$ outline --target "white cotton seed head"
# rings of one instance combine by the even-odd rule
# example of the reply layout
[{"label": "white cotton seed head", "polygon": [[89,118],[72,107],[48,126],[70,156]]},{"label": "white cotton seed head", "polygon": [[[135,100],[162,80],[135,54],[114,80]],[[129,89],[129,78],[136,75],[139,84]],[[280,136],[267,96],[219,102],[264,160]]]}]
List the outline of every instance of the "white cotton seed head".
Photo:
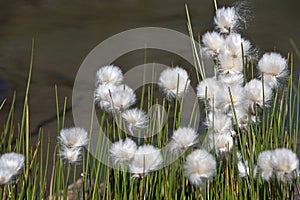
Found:
[{"label": "white cotton seed head", "polygon": [[267,53],[263,55],[263,57],[259,60],[258,65],[258,69],[264,76],[264,83],[269,85],[272,88],[277,87],[278,83],[277,79],[279,79],[283,78],[288,74],[287,69],[287,63],[286,59],[281,56],[280,54],[276,53]]},{"label": "white cotton seed head", "polygon": [[205,123],[209,130],[211,130],[215,133],[222,134],[220,133],[224,133],[226,134],[230,132],[233,128],[232,127],[232,122],[231,118],[224,114],[225,113],[215,111],[211,111],[213,112],[210,112],[206,121],[206,123]]},{"label": "white cotton seed head", "polygon": [[262,108],[265,102],[266,107],[267,106],[272,97],[272,89],[267,85],[262,85],[262,81],[261,80],[253,79],[246,84],[244,88],[245,90],[245,97],[250,103],[250,107],[252,110],[252,112],[255,112],[255,105],[257,105]]},{"label": "white cotton seed head", "polygon": [[173,133],[171,142],[170,143],[170,151],[173,152],[177,152],[186,149],[191,146],[197,143],[198,135],[194,129],[185,127],[180,127]]},{"label": "white cotton seed head", "polygon": [[206,78],[199,83],[197,87],[197,96],[198,96],[200,100],[204,100],[206,97],[208,100],[213,98],[219,91],[223,89],[222,85],[214,78]]},{"label": "white cotton seed head", "polygon": [[273,89],[278,87],[279,84],[278,79],[279,78],[275,78],[277,77],[269,74],[264,74],[263,77],[265,85],[267,85],[271,88]]},{"label": "white cotton seed head", "polygon": [[19,174],[19,173],[24,166],[24,163],[25,159],[24,155],[18,153],[12,152],[11,153],[7,153],[3,154],[0,158],[0,168],[3,168],[3,170],[5,173],[9,173],[6,170],[7,167],[10,171],[11,175],[11,177],[16,175]]},{"label": "white cotton seed head", "polygon": [[281,56],[280,54],[276,53],[267,53],[263,55],[263,57],[259,60],[258,64],[258,68],[260,71],[261,72],[265,74],[269,74],[274,76],[278,76],[282,74],[286,69],[286,65],[287,63],[286,59]]},{"label": "white cotton seed head", "polygon": [[[230,101],[231,97],[230,99],[230,94],[231,93],[232,100],[235,107],[247,105],[247,103],[245,101],[245,93],[244,88],[238,85],[234,86],[229,86],[229,88],[227,94],[228,94],[227,97],[227,102],[228,100]],[[230,89],[230,93],[229,94],[229,91]]]},{"label": "white cotton seed head", "polygon": [[229,34],[225,41],[225,45],[220,50],[222,54],[225,51],[227,51],[229,56],[233,57],[234,58],[242,58],[243,54],[244,56],[248,56],[250,54],[251,44],[248,40],[243,39],[241,35],[236,33]]},{"label": "white cotton seed head", "polygon": [[138,148],[129,166],[130,172],[137,175],[144,175],[152,171],[158,170],[161,166],[163,163],[163,158],[161,152],[161,150],[151,145],[145,145],[138,147]]},{"label": "white cotton seed head", "polygon": [[13,178],[13,174],[11,169],[7,167],[0,166],[0,186],[6,184],[10,183],[11,179]]},{"label": "white cotton seed head", "polygon": [[100,84],[105,84],[118,85],[122,83],[123,79],[123,75],[121,69],[118,67],[113,65],[110,65],[102,67],[96,72],[96,86],[98,86]]},{"label": "white cotton seed head", "polygon": [[203,50],[206,54],[207,55],[213,57],[219,54],[220,49],[221,49],[225,42],[225,40],[223,36],[216,32],[206,32],[202,37],[202,42],[204,46]]},{"label": "white cotton seed head", "polygon": [[116,90],[117,86],[109,84],[105,85],[100,84],[95,90],[94,95],[94,100],[96,104],[98,104],[101,109],[107,110],[110,106],[110,93],[112,93]]},{"label": "white cotton seed head", "polygon": [[112,144],[112,145],[110,148],[110,154],[113,165],[119,167],[123,168],[127,166],[134,156],[137,149],[137,147],[136,143],[132,140],[128,138],[127,137],[124,141],[122,140],[116,142]]},{"label": "white cotton seed head", "polygon": [[296,178],[297,177],[295,172],[300,169],[299,168],[299,161],[296,154],[290,150],[285,148],[281,148],[279,149],[275,149],[272,154],[271,161],[272,166],[274,170],[276,176],[278,180],[286,182],[290,182]]},{"label": "white cotton seed head", "polygon": [[80,161],[82,157],[82,148],[70,148],[66,146],[62,146],[60,152],[59,151],[59,156],[65,161],[68,163],[72,164],[76,164],[76,163],[80,162]]},{"label": "white cotton seed head", "polygon": [[114,110],[119,111],[123,111],[127,109],[134,104],[136,100],[136,96],[133,89],[126,85],[120,85],[112,92],[110,97],[109,98],[109,102],[110,102],[109,106],[108,111],[112,111]]},{"label": "white cotton seed head", "polygon": [[[249,119],[248,115],[248,105],[246,104],[247,106],[243,106],[245,105],[235,107],[235,108],[234,112],[232,109],[228,114],[229,117],[231,117],[233,124],[237,125],[241,128],[247,128]],[[235,111],[235,115],[234,113]]]},{"label": "white cotton seed head", "polygon": [[221,74],[234,75],[242,73],[243,67],[243,60],[241,56],[237,57],[232,57],[230,52],[226,49],[220,53],[218,57],[219,61],[219,70]]},{"label": "white cotton seed head", "polygon": [[238,85],[242,86],[244,81],[244,77],[243,74],[220,74],[219,77],[219,82],[224,85]]},{"label": "white cotton seed head", "polygon": [[77,127],[74,127],[70,128],[66,128],[61,130],[59,135],[58,138],[61,144],[69,148],[76,148],[83,147],[87,146],[88,142],[88,133],[82,128]]},{"label": "white cotton seed head", "polygon": [[216,27],[221,33],[228,34],[234,30],[238,25],[238,13],[237,13],[235,8],[233,7],[227,7],[229,8],[221,7],[223,8],[219,8],[216,12],[216,14],[214,18],[214,22],[216,26]]},{"label": "white cotton seed head", "polygon": [[212,132],[208,132],[208,133],[205,138],[204,144],[203,144],[205,149],[208,151],[215,150],[218,156],[231,151],[231,150],[233,146],[233,139],[230,133],[224,134],[215,134]]},{"label": "white cotton seed head", "polygon": [[177,94],[178,99],[181,99],[186,92],[190,84],[190,80],[187,71],[182,68],[178,67],[174,67],[176,68],[168,68],[165,70],[161,72],[159,79],[158,84],[167,97],[167,99],[175,99]]},{"label": "white cotton seed head", "polygon": [[124,120],[127,126],[128,130],[132,135],[136,133],[135,132],[145,128],[147,127],[149,122],[149,118],[146,113],[142,110],[135,108],[131,109],[129,109],[125,111],[122,113],[122,117]]},{"label": "white cotton seed head", "polygon": [[187,157],[183,167],[184,169],[184,173],[185,177],[187,177],[192,184],[196,185],[201,186],[208,180],[212,179],[215,174],[216,170],[216,162],[213,156],[207,152],[208,151],[198,149],[194,151],[190,154]]},{"label": "white cotton seed head", "polygon": [[260,176],[261,174],[262,179],[267,181],[272,177],[273,173],[273,168],[271,160],[272,158],[272,151],[266,150],[267,151],[263,151],[259,154],[257,164],[260,171]]},{"label": "white cotton seed head", "polygon": [[88,142],[88,133],[82,128],[77,127],[62,129],[58,138],[60,142],[61,146],[61,148],[59,154],[60,157],[65,161],[71,164],[74,164],[80,161],[82,156],[82,148],[87,146]]},{"label": "white cotton seed head", "polygon": [[229,111],[232,107],[232,103],[233,104],[235,108],[239,106],[244,106],[245,103],[244,88],[239,85],[231,85],[226,88],[226,86],[224,86],[225,90],[221,92],[219,92],[215,99],[215,103],[217,108],[219,108],[225,113]]}]

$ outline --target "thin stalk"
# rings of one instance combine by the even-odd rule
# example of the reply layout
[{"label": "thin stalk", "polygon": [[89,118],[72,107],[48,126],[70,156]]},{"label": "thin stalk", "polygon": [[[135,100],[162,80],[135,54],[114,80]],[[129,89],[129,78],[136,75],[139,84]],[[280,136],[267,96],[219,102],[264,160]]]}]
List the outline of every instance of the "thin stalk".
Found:
[{"label": "thin stalk", "polygon": [[[197,68],[195,69],[199,70],[202,80],[206,78],[205,74],[205,70],[204,70],[202,65],[201,64],[198,53],[195,43],[193,35],[193,32],[190,18],[187,4],[186,3],[185,7],[187,18],[188,23],[187,21],[187,23],[189,34],[191,40],[192,50],[195,61],[195,66],[197,66]],[[199,79],[198,80],[199,82]]]}]

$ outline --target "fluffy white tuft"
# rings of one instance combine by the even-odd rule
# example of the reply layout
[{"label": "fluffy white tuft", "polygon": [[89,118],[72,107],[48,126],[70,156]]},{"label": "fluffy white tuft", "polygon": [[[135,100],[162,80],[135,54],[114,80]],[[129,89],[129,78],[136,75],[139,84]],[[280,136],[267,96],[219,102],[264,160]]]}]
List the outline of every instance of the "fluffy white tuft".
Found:
[{"label": "fluffy white tuft", "polygon": [[216,26],[216,27],[221,33],[228,34],[236,28],[238,24],[238,18],[239,18],[235,8],[233,7],[227,7],[229,8],[221,7],[223,8],[219,8],[216,12],[216,14],[214,18],[214,22]]},{"label": "fluffy white tuft", "polygon": [[235,108],[239,106],[245,106],[244,104],[248,102],[245,102],[244,89],[244,88],[239,85],[231,85],[233,86],[228,86],[226,90],[225,88],[225,91],[219,92],[215,99],[216,107],[218,109],[220,109],[225,113],[231,110],[233,104]]},{"label": "fluffy white tuft", "polygon": [[24,155],[18,153],[12,152],[11,153],[7,153],[3,154],[0,158],[0,166],[8,167],[13,173],[14,175],[18,173],[24,166],[24,163],[25,159]]},{"label": "fluffy white tuft", "polygon": [[198,135],[194,129],[185,127],[180,127],[173,133],[171,142],[170,143],[170,151],[173,152],[177,152],[186,149],[191,146],[197,143]]},{"label": "fluffy white tuft", "polygon": [[105,84],[118,85],[122,83],[123,79],[123,75],[121,69],[118,67],[113,65],[110,65],[102,67],[96,72],[96,86],[98,86],[100,84]]},{"label": "fluffy white tuft", "polygon": [[223,90],[222,85],[214,78],[206,78],[199,83],[197,87],[197,97],[198,95],[199,99],[204,100],[206,97],[209,100],[213,98],[219,91],[219,90]]},{"label": "fluffy white tuft", "polygon": [[229,55],[234,58],[239,58],[241,59],[243,55],[246,56],[248,56],[250,52],[251,47],[251,43],[247,40],[243,39],[241,35],[236,33],[232,33],[227,37],[225,41],[225,45],[220,50],[222,54],[224,51],[228,52]]},{"label": "fluffy white tuft", "polygon": [[220,74],[219,77],[219,82],[226,85],[241,85],[239,86],[243,85],[244,79],[244,78],[243,74]]},{"label": "fluffy white tuft", "polygon": [[83,147],[87,146],[88,142],[88,133],[82,128],[77,127],[74,127],[70,128],[62,129],[60,132],[60,136],[59,134],[58,138],[61,144],[69,148],[74,148]]},{"label": "fluffy white tuft", "polygon": [[[247,128],[249,119],[248,114],[248,106],[236,106],[234,112],[232,109],[232,111],[228,113],[228,117],[229,116],[232,118],[233,124],[237,125],[241,128]],[[235,116],[234,114],[235,111]],[[235,117],[236,115],[236,119]]]},{"label": "fluffy white tuft", "polygon": [[296,154],[290,150],[285,148],[281,148],[279,149],[275,149],[272,156],[271,163],[273,167],[276,176],[278,180],[286,182],[290,182],[294,180],[297,177],[296,172],[299,168],[299,161]]},{"label": "fluffy white tuft", "polygon": [[231,52],[226,49],[220,53],[218,57],[219,61],[219,69],[221,74],[234,75],[239,74],[242,72],[243,68],[243,61],[242,57],[232,57]]},{"label": "fluffy white tuft", "polygon": [[128,164],[132,159],[134,156],[137,149],[137,147],[136,143],[132,140],[128,138],[127,137],[124,141],[122,140],[116,142],[112,144],[112,145],[110,148],[110,155],[114,166],[122,167],[123,168],[128,165]]},{"label": "fluffy white tuft", "polygon": [[13,178],[13,174],[11,169],[7,167],[1,166],[0,167],[0,186],[6,184],[10,183],[12,178]]},{"label": "fluffy white tuft", "polygon": [[267,181],[272,177],[273,173],[273,168],[271,160],[272,158],[272,151],[268,150],[264,151],[263,151],[259,154],[257,164],[259,168],[261,173],[260,174],[262,178],[263,179]]},{"label": "fluffy white tuft", "polygon": [[138,148],[129,166],[130,172],[136,175],[145,175],[148,173],[159,169],[163,163],[163,158],[161,152],[161,150],[151,145],[143,145]]},{"label": "fluffy white tuft", "polygon": [[208,151],[210,151],[214,149],[216,151],[217,155],[221,155],[227,152],[230,152],[233,146],[233,139],[231,135],[232,134],[226,133],[228,134],[215,134],[211,132],[208,132],[205,138],[204,145],[205,149]]},{"label": "fluffy white tuft", "polygon": [[143,111],[139,109],[135,108],[131,109],[129,109],[127,110],[122,113],[122,117],[125,121],[127,125],[128,130],[130,133],[130,134],[134,135],[136,131],[138,131],[147,127],[149,120],[149,119],[146,113]]},{"label": "fluffy white tuft", "polygon": [[205,123],[208,128],[208,129],[213,130],[214,133],[219,133],[219,134],[223,133],[227,134],[228,133],[232,130],[232,122],[231,118],[224,114],[225,113],[213,111],[211,112],[210,112],[206,121],[206,123]]},{"label": "fluffy white tuft", "polygon": [[257,105],[262,108],[265,102],[266,107],[268,105],[267,103],[271,100],[272,94],[272,89],[267,85],[262,86],[262,82],[261,80],[253,79],[246,84],[244,88],[245,90],[245,97],[250,103],[250,107],[253,113],[255,113],[255,105]]},{"label": "fluffy white tuft", "polygon": [[109,96],[109,101],[110,103],[108,109],[108,111],[115,111],[113,110],[119,111],[123,111],[127,109],[132,105],[134,104],[136,100],[136,96],[133,89],[126,85],[120,85],[112,92],[110,98]]},{"label": "fluffy white tuft", "polygon": [[14,176],[18,175],[23,167],[24,167],[24,163],[25,159],[24,155],[18,153],[12,152],[11,153],[7,153],[3,154],[0,158],[0,185],[7,184],[11,182]]},{"label": "fluffy white tuft", "polygon": [[71,164],[74,164],[80,161],[82,157],[82,148],[69,148],[66,146],[61,146],[61,149],[59,155],[64,161],[66,161]]},{"label": "fluffy white tuft", "polygon": [[209,56],[213,57],[218,55],[220,50],[223,46],[225,42],[225,40],[223,36],[218,33],[213,31],[214,32],[209,32],[205,33],[202,37],[202,42],[204,45],[203,51]]},{"label": "fluffy white tuft", "polygon": [[264,76],[264,83],[268,84],[271,88],[277,87],[278,83],[277,79],[283,78],[288,74],[287,69],[287,63],[286,59],[281,56],[280,54],[271,52],[273,53],[267,53],[263,55],[263,57],[259,60],[258,65],[258,69]]},{"label": "fluffy white tuft", "polygon": [[110,97],[110,93],[113,93],[116,89],[117,87],[115,85],[107,84],[109,85],[105,85],[99,84],[94,93],[94,100],[96,104],[98,104],[101,109],[108,110],[108,109],[110,106],[110,100],[109,102]]},{"label": "fluffy white tuft", "polygon": [[177,94],[178,99],[181,99],[186,92],[190,84],[190,80],[187,71],[177,66],[178,67],[172,68],[168,68],[165,70],[161,72],[159,79],[158,84],[166,95],[168,100],[169,99],[175,99]]},{"label": "fluffy white tuft", "polygon": [[198,149],[194,151],[190,154],[187,157],[183,167],[184,169],[184,173],[185,177],[187,177],[191,183],[195,185],[201,186],[207,181],[205,180],[210,180],[214,175],[216,171],[216,162],[213,156],[207,152],[208,151]]},{"label": "fluffy white tuft", "polygon": [[297,179],[297,173],[299,170],[299,161],[296,154],[290,150],[285,148],[281,148],[271,151],[267,150],[260,153],[258,159],[258,167],[260,168],[261,172],[261,177],[268,182],[274,173],[279,181],[288,182],[292,182],[296,177]]}]

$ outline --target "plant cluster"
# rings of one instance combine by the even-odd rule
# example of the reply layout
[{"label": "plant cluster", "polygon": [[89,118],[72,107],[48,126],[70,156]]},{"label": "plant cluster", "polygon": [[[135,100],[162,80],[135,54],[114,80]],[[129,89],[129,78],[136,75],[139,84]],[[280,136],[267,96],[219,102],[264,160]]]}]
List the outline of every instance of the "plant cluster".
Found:
[{"label": "plant cluster", "polygon": [[[241,5],[218,8],[214,18],[215,30],[206,32],[201,38],[201,48],[197,50],[193,36],[190,20],[188,14],[188,24],[198,77],[197,98],[202,106],[199,111],[195,105],[187,126],[181,126],[183,101],[191,101],[186,96],[192,86],[188,72],[184,68],[177,66],[167,68],[160,72],[157,84],[142,85],[140,96],[129,86],[125,83],[122,70],[114,65],[102,66],[96,73],[93,115],[98,117],[100,128],[111,141],[104,147],[99,145],[92,137],[92,123],[90,132],[78,127],[65,128],[64,123],[66,111],[66,98],[60,113],[60,102],[56,87],[57,133],[57,143],[53,155],[49,155],[50,146],[43,146],[43,130],[39,129],[39,139],[35,147],[30,147],[28,94],[32,67],[31,63],[21,124],[19,125],[17,139],[13,138],[14,132],[14,100],[0,139],[0,151],[5,152],[0,158],[0,198],[21,199],[65,199],[69,198],[94,199],[274,199],[295,198],[295,194],[300,195],[299,182],[299,161],[296,153],[298,136],[300,83],[299,77],[297,87],[293,81],[292,56],[285,58],[276,52],[265,53],[261,56],[250,42],[242,37],[241,32],[247,20],[245,9]],[[206,78],[203,57],[209,59],[213,65],[214,76]],[[92,156],[88,150],[92,144],[94,149],[99,147],[97,156]],[[151,108],[160,99],[155,96],[158,92],[162,98],[161,107]],[[107,154],[107,167],[98,160]],[[201,125],[194,123],[199,116],[203,117]],[[51,157],[53,166],[47,166]],[[97,139],[101,140],[103,135],[99,134]],[[153,72],[153,80],[157,78]],[[48,182],[47,174],[51,175]],[[0,104],[1,109],[5,102]]]}]

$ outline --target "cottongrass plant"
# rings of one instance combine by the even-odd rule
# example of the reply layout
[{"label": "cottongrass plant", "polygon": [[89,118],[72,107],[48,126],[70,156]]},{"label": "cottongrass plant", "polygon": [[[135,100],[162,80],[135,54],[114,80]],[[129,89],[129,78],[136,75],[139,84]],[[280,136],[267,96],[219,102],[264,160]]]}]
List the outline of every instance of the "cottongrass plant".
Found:
[{"label": "cottongrass plant", "polygon": [[[181,126],[181,102],[188,100],[183,98],[190,83],[188,73],[184,70],[174,67],[161,74],[161,80],[153,74],[153,80],[158,78],[160,90],[172,102],[163,100],[162,106],[167,107],[164,119],[158,118],[148,119],[161,129],[155,134],[149,134],[145,137],[134,138],[135,134],[129,133],[130,125],[134,133],[136,128],[142,133],[152,130],[152,126],[146,127],[145,111],[149,111],[156,99],[157,92],[153,84],[143,86],[140,98],[135,96],[134,91],[124,94],[126,98],[121,97],[119,90],[126,91],[129,87],[124,83],[121,69],[115,66],[105,66],[96,72],[95,99],[95,109],[101,109],[97,114],[100,126],[104,133],[114,143],[107,143],[105,147],[96,144],[98,154],[101,158],[107,155],[112,168],[106,166],[88,152],[78,151],[84,149],[89,142],[88,134],[81,129],[66,129],[64,123],[67,110],[67,100],[61,101],[56,87],[57,132],[59,144],[52,154],[49,143],[43,141],[43,128],[38,130],[38,141],[34,146],[30,146],[31,140],[28,98],[32,65],[29,72],[22,117],[19,124],[14,117],[14,98],[0,137],[0,152],[16,152],[24,155],[22,161],[8,168],[0,158],[0,199],[211,199],[296,199],[300,195],[299,162],[296,153],[298,136],[300,83],[299,79],[293,81],[293,55],[284,57],[276,52],[267,53],[258,59],[254,46],[239,33],[245,18],[239,7],[225,7],[217,9],[214,21],[216,26],[214,32],[206,32],[202,38],[202,48],[199,52],[197,46],[192,43],[195,62],[199,70],[197,92],[201,105],[200,111],[194,109],[188,126]],[[206,77],[203,70],[201,53],[214,63],[214,77]],[[201,112],[202,127],[197,130],[193,120]],[[180,152],[180,158],[170,163],[168,159],[176,152]],[[188,16],[188,25],[191,38],[193,37],[190,21]],[[6,106],[6,102],[0,102],[0,112]],[[165,147],[176,145],[172,152]],[[10,169],[14,169],[19,172],[13,176]],[[110,120],[114,113],[118,114],[114,121]],[[300,57],[299,49],[295,48],[296,55]],[[178,103],[177,107],[170,106],[173,102]],[[103,135],[99,134],[98,141],[102,140]],[[13,126],[18,123],[18,128]]]},{"label": "cottongrass plant", "polygon": [[194,129],[185,127],[181,127],[174,131],[169,144],[169,149],[171,153],[181,153],[182,151],[187,149],[192,146],[198,142],[198,135]]},{"label": "cottongrass plant", "polygon": [[208,132],[206,137],[205,138],[203,146],[206,150],[211,151],[215,151],[218,157],[223,155],[226,153],[231,152],[232,148],[233,148],[234,142],[233,136],[229,133],[220,134],[218,133],[216,134],[212,132]]},{"label": "cottongrass plant", "polygon": [[24,166],[24,163],[25,159],[24,155],[13,152],[9,153],[7,153],[3,154],[0,158],[0,185],[6,184],[10,183],[13,179],[15,177],[20,174],[21,171]]},{"label": "cottongrass plant", "polygon": [[101,85],[120,85],[123,81],[123,74],[120,68],[116,66],[112,65],[108,65],[108,66],[101,67],[96,73],[96,86]]},{"label": "cottongrass plant", "polygon": [[108,110],[112,112],[115,111],[123,111],[127,109],[134,104],[136,100],[136,96],[133,89],[128,86],[124,84],[125,85],[119,85],[116,89],[112,91],[111,96],[107,99],[109,99],[109,105]]},{"label": "cottongrass plant", "polygon": [[214,22],[216,26],[216,30],[217,29],[223,34],[228,34],[236,29],[238,25],[239,21],[239,15],[235,7],[227,7],[229,8],[221,7],[223,8],[219,8],[216,12],[216,14],[214,18]]},{"label": "cottongrass plant", "polygon": [[71,164],[79,162],[82,157],[83,149],[83,148],[87,146],[88,142],[88,133],[82,128],[77,127],[73,127],[73,128],[62,129],[59,136],[58,137],[61,147],[59,155],[61,156],[61,158]]},{"label": "cottongrass plant", "polygon": [[[215,62],[215,76],[203,79],[197,86],[197,96],[208,105],[207,110],[208,113],[206,123],[208,130],[207,137],[204,141],[206,149],[211,149],[215,148],[217,152],[224,151],[229,151],[234,143],[230,137],[234,137],[239,130],[234,129],[236,125],[240,128],[247,129],[250,122],[260,123],[260,110],[267,107],[273,95],[273,89],[277,84],[277,79],[286,76],[286,59],[276,53],[266,53],[259,61],[257,67],[261,74],[259,78],[254,78],[248,82],[245,76],[245,71],[247,66],[253,65],[253,60],[256,56],[255,51],[251,43],[245,39],[236,31],[241,19],[237,9],[233,7],[223,8],[216,10],[216,15],[214,19],[218,32],[206,32],[202,38],[204,52],[209,52],[207,56]],[[210,43],[215,39],[218,45],[214,46]],[[221,132],[226,132],[223,136]]]},{"label": "cottongrass plant", "polygon": [[[299,165],[297,155],[287,148],[273,150],[275,151],[261,151],[269,145],[265,144],[260,147],[255,138],[261,139],[267,137],[269,141],[275,139],[278,148],[278,142],[277,135],[271,136],[265,136],[266,132],[266,122],[273,124],[269,118],[275,115],[269,110],[271,106],[275,106],[278,93],[278,89],[288,75],[287,66],[287,59],[283,57],[278,53],[272,52],[264,54],[257,63],[258,77],[254,77],[254,67],[256,62],[257,52],[251,43],[247,40],[239,33],[240,25],[243,21],[238,8],[231,7],[223,8],[217,9],[214,20],[217,32],[207,32],[203,35],[202,40],[204,56],[206,56],[214,62],[215,66],[215,77],[204,78],[197,86],[197,95],[206,107],[206,136],[203,142],[203,148],[210,152],[214,152],[219,164],[223,163],[220,169],[229,168],[231,162],[236,163],[236,172],[240,178],[246,178],[247,185],[249,185],[249,178],[257,179],[256,174],[259,172],[262,179],[266,181],[272,181],[274,177],[283,182],[292,184],[297,177]],[[239,157],[233,155],[239,148],[242,152]],[[250,68],[251,72],[251,79],[246,75]],[[252,153],[250,153],[249,144],[252,140]],[[255,152],[261,152],[256,159]],[[286,195],[291,196],[290,191],[286,191]],[[257,158],[257,168],[255,163]],[[271,192],[270,196],[275,195]],[[272,134],[271,130],[268,134]]]},{"label": "cottongrass plant", "polygon": [[187,156],[186,161],[183,167],[184,167],[184,173],[185,175],[191,183],[195,185],[202,186],[206,183],[204,182],[211,180],[214,176],[216,172],[216,162],[214,157],[210,154],[207,151],[198,149],[198,150],[193,151],[192,153]]},{"label": "cottongrass plant", "polygon": [[268,104],[270,101],[272,97],[272,88],[267,85],[263,85],[261,80],[255,79],[253,79],[247,83],[246,84],[244,88],[245,90],[245,99],[248,101],[249,107],[253,114],[257,105],[259,108],[263,108],[263,106],[268,106]]},{"label": "cottongrass plant", "polygon": [[122,168],[123,169],[129,168],[128,167],[128,165],[133,158],[137,150],[137,146],[135,142],[129,138],[126,138],[124,141],[122,140],[116,142],[112,144],[112,145],[110,148],[110,152],[111,160],[113,164],[113,166]]},{"label": "cottongrass plant", "polygon": [[147,114],[144,111],[137,108],[133,108],[127,110],[122,113],[122,117],[125,122],[126,127],[130,134],[133,135],[138,135],[140,131],[142,131],[148,126],[149,122],[149,118]]},{"label": "cottongrass plant", "polygon": [[84,147],[87,145],[88,141],[88,133],[82,128],[77,127],[74,127],[70,128],[62,129],[58,138],[61,144],[69,148],[75,148]]},{"label": "cottongrass plant", "polygon": [[142,145],[144,146],[139,146],[137,150],[134,155],[133,159],[129,165],[129,169],[130,171],[133,175],[133,177],[143,177],[149,173],[149,172],[159,170],[163,163],[163,158],[160,149],[155,147],[151,145]]},{"label": "cottongrass plant", "polygon": [[210,32],[208,32],[203,35],[202,37],[202,41],[205,47],[203,48],[203,52],[210,57],[215,58],[217,57],[219,53],[221,48],[222,48],[225,43],[225,41],[224,37],[220,34],[214,31]]},{"label": "cottongrass plant", "polygon": [[94,99],[95,99],[95,103],[103,110],[104,110],[108,111],[110,107],[110,94],[117,89],[115,85],[107,85],[99,84],[95,90]]},{"label": "cottongrass plant", "polygon": [[276,88],[278,85],[278,80],[282,80],[283,79],[288,75],[287,66],[287,60],[277,53],[271,52],[272,53],[267,53],[263,55],[263,57],[259,60],[258,65],[258,69],[261,74],[261,76],[264,76],[265,83],[272,88]]},{"label": "cottongrass plant", "polygon": [[123,111],[127,109],[134,104],[136,100],[136,96],[132,88],[125,84],[122,84],[123,80],[123,73],[119,67],[112,65],[104,66],[99,68],[99,69],[96,73],[96,83],[95,81],[96,88],[94,94],[94,102],[102,109],[110,113]]},{"label": "cottongrass plant", "polygon": [[186,92],[190,84],[190,80],[187,71],[182,68],[177,66],[178,67],[173,68],[169,68],[162,71],[160,75],[158,84],[162,90],[166,95],[167,99],[171,100],[176,98],[181,99]]},{"label": "cottongrass plant", "polygon": [[267,181],[270,181],[271,179],[276,177],[279,181],[287,182],[291,182],[298,178],[299,166],[299,159],[298,159],[296,154],[289,149],[283,148],[279,148],[272,151],[268,150],[261,152],[258,157],[258,166],[261,172],[261,178]]},{"label": "cottongrass plant", "polygon": [[201,101],[206,99],[210,101],[208,102],[213,102],[214,99],[216,95],[222,88],[221,83],[217,81],[218,80],[214,77],[210,78],[205,79],[198,84],[197,89],[197,95]]},{"label": "cottongrass plant", "polygon": [[206,120],[205,124],[208,130],[211,130],[218,134],[230,134],[234,132],[232,125],[232,121],[231,118],[222,112],[217,112],[213,113],[209,113],[209,114]]}]

